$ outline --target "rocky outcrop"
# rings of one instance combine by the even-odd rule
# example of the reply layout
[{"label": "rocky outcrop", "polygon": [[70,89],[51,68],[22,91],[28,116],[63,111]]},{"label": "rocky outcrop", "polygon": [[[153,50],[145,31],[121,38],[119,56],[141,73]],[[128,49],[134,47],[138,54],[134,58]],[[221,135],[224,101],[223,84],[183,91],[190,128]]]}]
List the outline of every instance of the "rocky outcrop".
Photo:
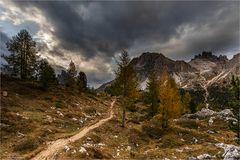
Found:
[{"label": "rocky outcrop", "polygon": [[171,75],[171,73],[188,72],[194,72],[197,70],[196,69],[192,67],[187,63],[184,61],[175,61],[168,58],[163,55],[164,54],[158,53],[151,53],[147,52],[145,53],[144,53],[139,57],[134,58],[130,63],[130,65],[132,65],[137,74],[140,81],[141,82],[146,80],[146,79],[152,71],[155,71],[158,76],[160,76],[166,68]]}]

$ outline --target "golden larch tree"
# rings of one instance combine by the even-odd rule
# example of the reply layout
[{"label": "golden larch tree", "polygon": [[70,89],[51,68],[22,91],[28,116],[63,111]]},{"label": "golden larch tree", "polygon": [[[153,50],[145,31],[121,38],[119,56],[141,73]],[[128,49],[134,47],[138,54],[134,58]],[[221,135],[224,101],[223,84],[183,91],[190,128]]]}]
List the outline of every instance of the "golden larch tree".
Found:
[{"label": "golden larch tree", "polygon": [[162,128],[167,128],[168,126],[169,119],[175,118],[179,116],[181,112],[182,108],[181,100],[179,92],[176,84],[173,78],[170,77],[166,69],[165,69],[163,73],[161,74],[160,81],[160,115],[162,124]]}]

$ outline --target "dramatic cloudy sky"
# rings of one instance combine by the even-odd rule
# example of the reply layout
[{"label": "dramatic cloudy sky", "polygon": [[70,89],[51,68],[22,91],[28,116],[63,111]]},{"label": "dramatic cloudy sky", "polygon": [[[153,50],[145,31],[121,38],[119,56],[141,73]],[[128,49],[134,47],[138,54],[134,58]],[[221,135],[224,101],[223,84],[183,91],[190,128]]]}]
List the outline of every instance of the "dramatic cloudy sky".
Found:
[{"label": "dramatic cloudy sky", "polygon": [[18,33],[22,29],[27,29],[38,43],[39,48],[39,52],[43,58],[47,58],[50,63],[57,68],[63,67],[64,68],[68,67],[70,60],[74,61],[78,69],[87,73],[90,85],[96,86],[113,78],[113,72],[115,64],[115,59],[121,49],[127,49],[132,57],[137,56],[146,51],[155,52],[160,52],[171,58],[187,60],[204,50],[212,50],[216,55],[223,54],[230,56],[240,51],[240,30],[239,26],[240,22],[240,1],[232,1],[228,2],[220,1],[158,1],[145,2],[141,1],[96,1],[92,2],[68,1],[20,1],[0,0],[0,18],[1,54],[7,53],[4,43],[10,38]]}]

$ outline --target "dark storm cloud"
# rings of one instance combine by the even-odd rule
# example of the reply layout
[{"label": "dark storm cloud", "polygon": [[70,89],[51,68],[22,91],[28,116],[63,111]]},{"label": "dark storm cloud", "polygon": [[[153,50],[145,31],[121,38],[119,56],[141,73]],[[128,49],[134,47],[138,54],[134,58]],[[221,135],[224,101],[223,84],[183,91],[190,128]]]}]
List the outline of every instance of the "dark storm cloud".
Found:
[{"label": "dark storm cloud", "polygon": [[6,42],[9,41],[9,37],[4,33],[0,31],[0,57],[1,55],[0,60],[0,68],[3,64],[7,64],[7,63],[2,57],[2,55],[10,55],[10,53],[7,49],[6,46]]},{"label": "dark storm cloud", "polygon": [[[193,25],[196,31],[209,24],[209,30],[216,34],[196,37],[193,41],[189,41],[185,50],[180,51],[180,53],[169,53],[172,54],[189,54],[192,52],[197,52],[206,48],[216,50],[222,48],[234,47],[238,41],[239,32],[236,31],[239,29],[239,2],[153,2],[93,2],[89,3],[85,2],[61,2],[63,1],[49,2],[44,1],[42,2],[17,2],[23,8],[28,5],[38,7],[55,27],[54,33],[60,41],[62,47],[68,50],[77,51],[84,55],[88,59],[100,53],[107,55],[108,57],[113,55],[122,48],[131,48],[133,44],[137,43],[140,41],[147,44],[156,43],[162,44],[166,43],[173,37],[177,38],[181,36],[181,32],[176,31],[178,27],[186,24]],[[231,20],[222,22],[226,18]]]},{"label": "dark storm cloud", "polygon": [[0,55],[5,54],[6,55],[10,54],[6,47],[6,42],[9,41],[9,37],[4,33],[0,31]]}]

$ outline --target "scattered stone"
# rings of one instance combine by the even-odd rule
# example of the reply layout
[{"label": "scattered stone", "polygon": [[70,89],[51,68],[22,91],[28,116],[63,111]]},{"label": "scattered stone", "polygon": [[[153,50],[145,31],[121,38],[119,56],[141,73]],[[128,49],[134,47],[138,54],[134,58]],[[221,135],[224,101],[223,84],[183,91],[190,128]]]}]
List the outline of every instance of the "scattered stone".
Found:
[{"label": "scattered stone", "polygon": [[106,146],[106,145],[102,143],[98,143],[98,146]]},{"label": "scattered stone", "polygon": [[115,134],[114,138],[118,138],[117,134],[116,136]]},{"label": "scattered stone", "polygon": [[214,121],[212,121],[216,118],[214,117],[210,117],[209,121],[208,122],[209,126],[213,126],[212,125]]},{"label": "scattered stone", "polygon": [[216,133],[215,132],[211,130],[208,130],[207,133],[212,134]]},{"label": "scattered stone", "polygon": [[68,145],[64,146],[65,152],[67,152],[71,149],[67,146]]},{"label": "scattered stone", "polygon": [[127,146],[127,151],[130,151],[131,150],[131,146]]},{"label": "scattered stone", "polygon": [[0,126],[3,127],[9,127],[10,125],[2,123],[0,123]]},{"label": "scattered stone", "polygon": [[197,160],[197,158],[192,156],[187,158],[189,159],[187,160]]},{"label": "scattered stone", "polygon": [[224,149],[224,153],[223,156],[224,160],[231,160],[240,159],[240,147],[238,147],[234,145],[221,143],[217,143],[216,146]]},{"label": "scattered stone", "polygon": [[[202,110],[197,112],[193,114],[186,114],[181,117],[181,118],[194,119],[210,117],[209,122],[208,122],[210,127],[213,123],[213,121],[215,118],[219,118],[222,119],[226,121],[230,121],[235,122],[238,120],[235,118],[233,118],[234,116],[231,110],[229,109],[225,109],[219,112],[216,112],[207,108],[202,108]],[[211,117],[212,116],[214,117]]]},{"label": "scattered stone", "polygon": [[192,139],[194,143],[197,143],[198,141],[194,136]]},{"label": "scattered stone", "polygon": [[180,152],[180,153],[184,151],[181,149],[176,149],[176,152]]},{"label": "scattered stone", "polygon": [[187,146],[183,149],[188,150],[192,150],[192,148],[190,148]]},{"label": "scattered stone", "polygon": [[72,118],[73,121],[77,121],[77,118]]},{"label": "scattered stone", "polygon": [[5,98],[6,97],[8,96],[8,92],[7,91],[3,91],[2,94]]},{"label": "scattered stone", "polygon": [[83,144],[84,147],[92,147],[92,144],[88,143]]},{"label": "scattered stone", "polygon": [[204,154],[197,156],[197,159],[200,160],[212,159],[213,157],[211,155],[207,154]]},{"label": "scattered stone", "polygon": [[96,113],[97,116],[101,116],[101,113],[99,112]]},{"label": "scattered stone", "polygon": [[79,150],[80,153],[86,153],[88,151],[83,147],[82,146]]},{"label": "scattered stone", "polygon": [[20,137],[24,137],[25,135],[23,133],[19,132],[17,132],[18,135],[16,136]]},{"label": "scattered stone", "polygon": [[91,138],[89,137],[86,138],[88,139],[86,140],[91,141]]},{"label": "scattered stone", "polygon": [[224,118],[225,117],[233,117],[234,116],[231,110],[229,109],[225,109],[217,113],[217,115]]},{"label": "scattered stone", "polygon": [[62,113],[59,111],[56,112],[61,116],[64,117],[63,113]]},{"label": "scattered stone", "polygon": [[76,150],[75,149],[70,153],[75,154],[76,152]]},{"label": "scattered stone", "polygon": [[49,115],[45,116],[47,117],[46,120],[47,122],[52,123],[53,122],[53,118]]},{"label": "scattered stone", "polygon": [[195,113],[196,116],[201,118],[205,118],[206,117],[211,116],[216,113],[216,112],[207,108],[202,108],[202,110]]},{"label": "scattered stone", "polygon": [[81,123],[84,123],[82,119],[78,121]]}]

